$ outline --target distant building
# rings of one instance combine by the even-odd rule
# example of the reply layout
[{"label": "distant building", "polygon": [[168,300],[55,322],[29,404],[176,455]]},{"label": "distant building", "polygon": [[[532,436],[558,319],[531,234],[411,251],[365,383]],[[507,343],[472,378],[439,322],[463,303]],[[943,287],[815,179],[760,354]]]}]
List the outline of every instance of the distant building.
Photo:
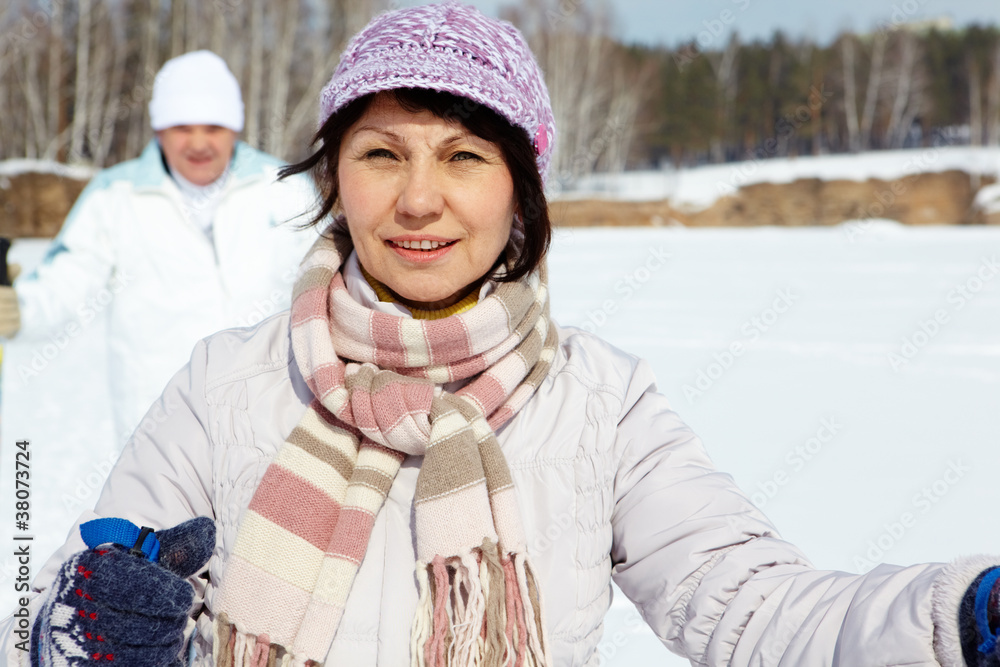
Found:
[{"label": "distant building", "polygon": [[880,21],[876,32],[883,32],[897,30],[902,30],[921,35],[935,30],[941,32],[951,32],[957,30],[952,17],[944,15],[938,17],[915,20],[910,20],[910,15],[897,7],[888,20]]},{"label": "distant building", "polygon": [[951,32],[957,29],[951,16],[940,16],[935,18],[930,18],[901,24],[899,28],[907,30],[915,33],[922,34],[935,30],[941,32]]}]

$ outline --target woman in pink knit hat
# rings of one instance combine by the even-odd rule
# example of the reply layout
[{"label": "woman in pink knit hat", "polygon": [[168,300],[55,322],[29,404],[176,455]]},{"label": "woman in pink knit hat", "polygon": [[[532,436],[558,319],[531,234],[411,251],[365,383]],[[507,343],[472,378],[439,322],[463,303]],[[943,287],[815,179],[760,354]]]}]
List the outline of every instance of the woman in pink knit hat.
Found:
[{"label": "woman in pink knit hat", "polygon": [[[461,5],[449,3],[394,11],[376,18],[352,40],[321,98],[314,154],[284,173],[311,172],[323,196],[313,220],[326,231],[302,263],[290,310],[249,329],[223,331],[203,341],[163,394],[170,416],[153,431],[135,433],[83,530],[91,549],[75,534],[35,580],[32,654],[44,665],[82,665],[101,659],[134,665],[178,664],[186,644],[196,665],[595,665],[614,578],[667,647],[700,665],[992,664],[998,558],[965,559],[948,565],[880,566],[865,575],[816,570],[795,547],[785,542],[728,475],[716,471],[700,442],[657,392],[649,365],[582,331],[561,328],[550,320],[545,262],[551,227],[543,188],[557,132],[542,74],[518,30]],[[168,608],[159,594],[176,582],[191,594]],[[184,523],[155,537],[139,526],[164,527]],[[127,596],[116,593],[115,579],[132,582]],[[155,538],[160,563],[150,562]]]}]

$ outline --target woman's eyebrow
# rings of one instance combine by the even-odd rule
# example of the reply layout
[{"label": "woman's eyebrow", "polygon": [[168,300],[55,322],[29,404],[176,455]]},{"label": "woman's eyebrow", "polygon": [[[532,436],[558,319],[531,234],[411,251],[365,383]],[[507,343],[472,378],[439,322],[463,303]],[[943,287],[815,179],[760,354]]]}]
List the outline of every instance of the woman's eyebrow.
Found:
[{"label": "woman's eyebrow", "polygon": [[404,140],[402,136],[390,130],[374,126],[366,125],[367,126],[362,126],[354,130],[352,134],[356,135],[363,132],[374,132],[385,136],[403,144]]},{"label": "woman's eyebrow", "polygon": [[[406,140],[402,135],[387,129],[376,126],[366,125],[355,129],[351,134],[356,135],[365,132],[373,132],[384,136],[396,142],[405,144]],[[467,140],[473,143],[477,143],[472,139],[476,136],[470,133],[456,132],[442,140],[438,145],[442,147],[447,147]]]},{"label": "woman's eyebrow", "polygon": [[467,133],[456,133],[451,135],[450,135],[440,142],[440,146],[445,147],[458,143],[470,140],[470,135]]}]

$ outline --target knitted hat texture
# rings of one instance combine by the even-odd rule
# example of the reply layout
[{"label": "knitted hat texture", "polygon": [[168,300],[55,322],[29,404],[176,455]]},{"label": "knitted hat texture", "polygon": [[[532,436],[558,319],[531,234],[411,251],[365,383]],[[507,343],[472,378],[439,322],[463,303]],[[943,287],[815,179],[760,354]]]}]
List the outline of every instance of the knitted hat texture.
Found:
[{"label": "knitted hat texture", "polygon": [[[492,109],[514,125],[523,129],[534,143],[538,168],[544,182],[547,175],[555,140],[554,116],[541,70],[521,33],[510,23],[486,17],[474,8],[455,2],[393,10],[376,17],[350,41],[333,76],[320,95],[320,124],[352,101],[368,94],[403,88],[419,88],[451,93]],[[456,116],[461,117],[464,109],[456,109]]]},{"label": "knitted hat texture", "polygon": [[244,106],[238,81],[221,57],[207,50],[189,52],[167,61],[155,76],[152,97],[149,106],[151,128],[156,131],[180,125],[217,125],[239,132],[244,127]]}]

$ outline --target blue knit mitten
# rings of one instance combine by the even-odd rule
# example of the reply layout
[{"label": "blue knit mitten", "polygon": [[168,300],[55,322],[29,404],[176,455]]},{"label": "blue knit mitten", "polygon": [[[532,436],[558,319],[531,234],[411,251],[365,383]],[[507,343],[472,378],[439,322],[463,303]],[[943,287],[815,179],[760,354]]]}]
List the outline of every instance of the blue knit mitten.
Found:
[{"label": "blue knit mitten", "polygon": [[119,545],[108,545],[75,554],[63,564],[51,590],[34,623],[31,644],[32,667],[79,667],[111,662],[121,667],[173,667],[183,665],[184,633],[194,596],[193,588],[185,579],[198,571],[209,560],[215,545],[215,524],[210,518],[198,517],[156,534],[160,547],[158,564]]},{"label": "blue knit mitten", "polygon": [[962,599],[959,611],[959,627],[963,656],[968,667],[1000,667],[1000,646],[997,640],[1000,629],[1000,567],[982,571],[968,588]]}]

